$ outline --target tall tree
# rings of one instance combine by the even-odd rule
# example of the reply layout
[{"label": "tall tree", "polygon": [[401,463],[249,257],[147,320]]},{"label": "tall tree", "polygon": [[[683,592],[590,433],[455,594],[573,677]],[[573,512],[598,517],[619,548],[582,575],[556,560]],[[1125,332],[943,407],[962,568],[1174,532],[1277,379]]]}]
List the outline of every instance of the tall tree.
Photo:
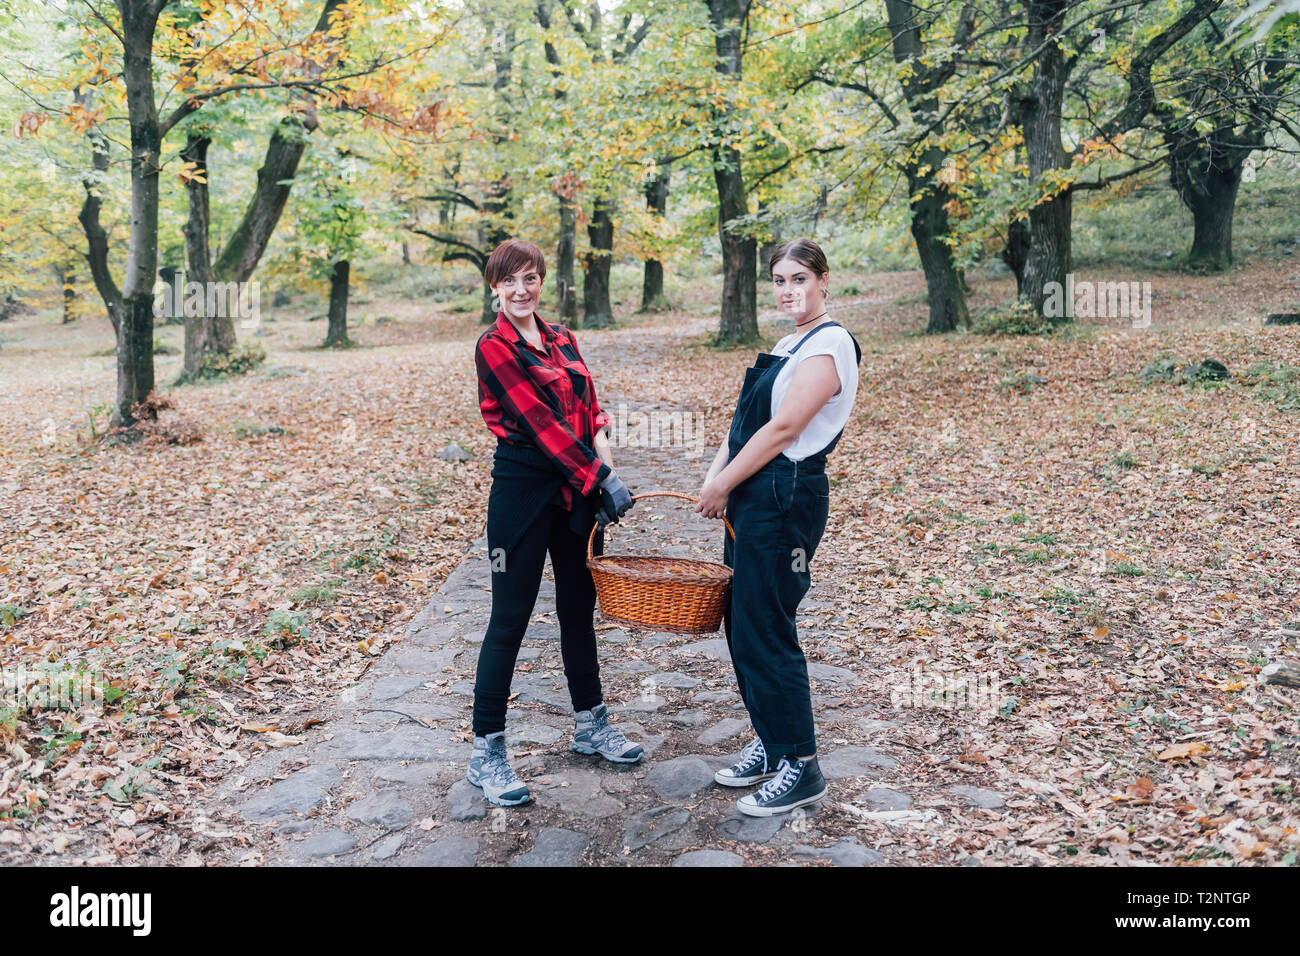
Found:
[{"label": "tall tree", "polygon": [[[653,173],[644,180],[644,192],[647,209],[654,218],[662,219],[666,214],[670,185],[671,163],[663,160],[656,162]],[[662,310],[669,306],[664,293],[664,265],[658,258],[650,257],[644,260],[642,297],[640,311],[645,312]]]},{"label": "tall tree", "polygon": [[1300,60],[1300,28],[1276,29],[1257,45],[1234,48],[1212,20],[1202,27],[1199,50],[1176,68],[1169,84],[1176,92],[1153,111],[1167,148],[1170,183],[1193,218],[1193,241],[1186,262],[1191,269],[1220,272],[1233,264],[1232,231],[1237,196],[1247,161],[1254,151],[1268,149],[1270,133],[1279,128],[1300,139],[1296,121],[1297,64]]},{"label": "tall tree", "polygon": [[975,23],[975,6],[969,3],[963,4],[952,36],[945,44],[950,52],[937,58],[926,55],[921,5],[903,0],[885,0],[895,63],[908,67],[900,74],[904,100],[914,123],[927,125],[927,137],[910,151],[904,161],[911,211],[911,230],[926,279],[929,310],[928,332],[947,332],[968,324],[969,318],[964,285],[953,255],[948,210],[952,197],[940,173],[950,157],[941,143],[943,125],[938,119],[940,90],[956,70],[957,57],[969,47]]},{"label": "tall tree", "polygon": [[[723,261],[723,287],[718,340],[729,343],[757,341],[756,280],[757,240],[745,222],[750,214],[741,152],[737,147],[742,119],[734,105],[734,92],[714,114],[711,153],[718,200],[718,229]],[[713,30],[717,72],[724,78],[723,90],[733,90],[742,76],[745,28],[752,0],[704,0]]]}]

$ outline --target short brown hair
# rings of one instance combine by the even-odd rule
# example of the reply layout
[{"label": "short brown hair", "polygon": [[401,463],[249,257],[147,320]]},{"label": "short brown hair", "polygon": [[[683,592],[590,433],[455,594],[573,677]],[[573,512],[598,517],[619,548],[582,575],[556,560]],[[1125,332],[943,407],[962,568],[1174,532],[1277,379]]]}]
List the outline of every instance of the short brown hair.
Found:
[{"label": "short brown hair", "polygon": [[769,261],[769,278],[771,278],[775,265],[783,259],[791,259],[811,269],[818,277],[829,272],[826,256],[820,246],[811,239],[801,238],[781,243],[772,254]]},{"label": "short brown hair", "polygon": [[496,286],[505,278],[526,267],[530,266],[538,272],[540,278],[545,279],[546,269],[543,254],[537,246],[525,240],[510,239],[503,242],[495,248],[488,258],[484,268],[484,278],[489,286]]}]

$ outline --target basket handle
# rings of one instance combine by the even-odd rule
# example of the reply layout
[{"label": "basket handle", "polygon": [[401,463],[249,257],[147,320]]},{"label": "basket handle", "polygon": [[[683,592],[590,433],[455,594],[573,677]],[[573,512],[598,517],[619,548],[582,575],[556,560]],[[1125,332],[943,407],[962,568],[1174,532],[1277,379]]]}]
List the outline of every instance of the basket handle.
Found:
[{"label": "basket handle", "polygon": [[[651,497],[674,497],[683,499],[693,502],[699,502],[698,498],[679,493],[663,491],[657,491],[632,496],[633,501]],[[594,557],[594,535],[600,522],[596,522],[593,526],[589,535],[587,547],[587,560],[591,561]],[[733,527],[724,515],[722,519],[733,540],[735,536]]]}]

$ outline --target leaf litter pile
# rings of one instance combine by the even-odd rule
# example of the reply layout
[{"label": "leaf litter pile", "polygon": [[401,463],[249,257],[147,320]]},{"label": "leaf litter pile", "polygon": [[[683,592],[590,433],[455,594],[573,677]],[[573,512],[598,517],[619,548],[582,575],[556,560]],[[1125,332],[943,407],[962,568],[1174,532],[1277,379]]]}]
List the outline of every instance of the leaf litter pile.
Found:
[{"label": "leaf litter pile", "polygon": [[[1091,320],[1051,336],[918,336],[920,276],[888,273],[858,282],[873,294],[836,307],[864,348],[858,405],[830,464],[831,518],[812,567],[822,601],[800,613],[808,659],[852,668],[861,679],[842,704],[871,714],[860,725],[900,766],[886,784],[911,796],[916,826],[872,812],[841,783],[817,821],[907,863],[1055,863],[1295,864],[1300,843],[1293,779],[1300,752],[1295,689],[1261,680],[1264,665],[1299,655],[1300,329],[1250,324],[1300,279],[1262,267],[1208,280],[1156,273],[1155,325],[1133,330],[1122,320]],[[393,642],[482,531],[493,441],[477,412],[472,353],[479,326],[396,303],[400,321],[362,334],[366,348],[326,353],[307,347],[320,334],[304,322],[271,322],[268,366],[240,380],[170,390],[161,433],[188,437],[121,446],[89,441],[99,403],[112,393],[112,358],[93,358],[107,336],[9,322],[1,348],[0,487],[0,656],[8,695],[0,705],[0,861],[197,862],[217,841],[196,812],[207,790],[264,748],[295,747],[300,733]],[[580,336],[602,393],[666,398],[703,415],[710,451],[721,440],[750,351],[689,347],[671,369],[638,363],[638,342],[686,331],[701,343],[713,320],[674,313]],[[52,699],[57,683],[100,689],[99,707]],[[960,784],[998,798],[954,807],[933,797]],[[1011,295],[1005,284],[980,285],[974,305]],[[471,453],[468,462],[437,457],[452,442]],[[14,700],[13,678],[47,694]],[[161,357],[158,382],[174,377],[178,360]],[[1228,377],[1200,374],[1205,358],[1224,364]],[[763,324],[769,344],[786,330]]]}]

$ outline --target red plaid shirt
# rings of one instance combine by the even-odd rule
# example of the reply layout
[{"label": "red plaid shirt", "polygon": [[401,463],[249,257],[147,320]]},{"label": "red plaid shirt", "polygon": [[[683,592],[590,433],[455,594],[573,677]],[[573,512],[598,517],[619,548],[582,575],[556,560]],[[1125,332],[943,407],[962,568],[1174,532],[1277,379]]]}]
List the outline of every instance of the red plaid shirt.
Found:
[{"label": "red plaid shirt", "polygon": [[481,412],[490,431],[511,444],[534,446],[549,456],[568,480],[561,490],[564,508],[572,509],[574,490],[586,496],[612,471],[593,450],[595,432],[611,423],[608,415],[599,408],[593,380],[578,350],[576,340],[567,329],[536,319],[543,338],[541,350],[532,347],[501,311],[495,323],[480,336],[475,350]]}]

